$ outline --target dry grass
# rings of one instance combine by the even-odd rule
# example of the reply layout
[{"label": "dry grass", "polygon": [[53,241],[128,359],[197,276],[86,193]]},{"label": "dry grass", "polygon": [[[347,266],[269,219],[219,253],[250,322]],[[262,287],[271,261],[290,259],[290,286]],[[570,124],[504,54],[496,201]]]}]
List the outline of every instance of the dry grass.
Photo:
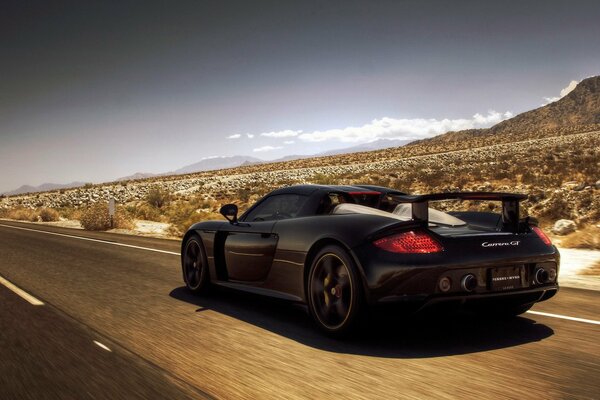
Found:
[{"label": "dry grass", "polygon": [[600,261],[598,261],[592,266],[580,272],[581,275],[585,275],[600,276]]},{"label": "dry grass", "polygon": [[565,237],[561,241],[561,246],[567,248],[592,249],[596,250],[600,250],[600,229],[596,226],[590,225],[574,232]]},{"label": "dry grass", "polygon": [[59,221],[60,217],[59,212],[51,208],[42,208],[39,212],[39,216],[42,221],[45,222],[52,222]]},{"label": "dry grass", "polygon": [[[82,227],[87,230],[100,231],[111,229],[111,221],[107,204],[100,203],[96,203],[84,210],[81,215],[80,222]],[[132,229],[134,225],[132,219],[128,213],[121,208],[117,208],[113,223],[113,228],[126,229]]]},{"label": "dry grass", "polygon": [[17,220],[33,222],[37,222],[39,218],[38,212],[34,209],[18,207],[11,209],[5,211],[4,216],[6,218]]}]

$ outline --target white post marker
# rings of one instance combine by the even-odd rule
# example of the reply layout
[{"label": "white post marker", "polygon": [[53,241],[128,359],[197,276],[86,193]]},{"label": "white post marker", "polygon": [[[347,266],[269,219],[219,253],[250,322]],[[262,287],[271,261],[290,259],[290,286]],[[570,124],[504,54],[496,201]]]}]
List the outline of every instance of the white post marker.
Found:
[{"label": "white post marker", "polygon": [[111,197],[109,200],[108,205],[110,220],[111,229],[114,228],[114,224],[115,206],[115,201],[114,197]]}]

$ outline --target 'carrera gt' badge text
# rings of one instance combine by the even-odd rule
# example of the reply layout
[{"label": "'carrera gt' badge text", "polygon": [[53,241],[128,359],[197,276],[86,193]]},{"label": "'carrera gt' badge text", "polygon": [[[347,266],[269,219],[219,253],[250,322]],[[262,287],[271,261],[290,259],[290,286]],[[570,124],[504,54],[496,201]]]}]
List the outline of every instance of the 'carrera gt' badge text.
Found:
[{"label": "'carrera gt' badge text", "polygon": [[514,246],[518,246],[520,242],[521,241],[511,241],[509,242],[484,242],[480,245],[483,247],[497,247]]}]

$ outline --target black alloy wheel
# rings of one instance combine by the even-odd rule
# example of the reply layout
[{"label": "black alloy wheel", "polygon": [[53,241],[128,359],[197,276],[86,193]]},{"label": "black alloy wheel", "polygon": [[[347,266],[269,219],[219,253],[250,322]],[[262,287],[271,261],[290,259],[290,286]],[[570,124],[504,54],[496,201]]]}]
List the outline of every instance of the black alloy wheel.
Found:
[{"label": "black alloy wheel", "polygon": [[316,255],[311,266],[308,279],[308,302],[311,315],[319,327],[324,331],[334,336],[338,336],[347,333],[357,320],[360,312],[362,296],[361,287],[354,263],[346,251],[338,246],[327,246]]},{"label": "black alloy wheel", "polygon": [[200,238],[194,234],[187,241],[184,250],[182,261],[183,274],[185,283],[188,289],[193,292],[198,294],[204,292],[207,285],[208,277],[208,273],[206,259],[203,245]]}]

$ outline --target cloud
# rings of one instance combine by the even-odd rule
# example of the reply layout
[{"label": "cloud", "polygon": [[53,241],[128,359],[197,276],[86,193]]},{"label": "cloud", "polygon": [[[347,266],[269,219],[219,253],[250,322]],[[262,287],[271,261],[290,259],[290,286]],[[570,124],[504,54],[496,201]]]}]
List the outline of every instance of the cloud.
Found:
[{"label": "cloud", "polygon": [[285,143],[283,144],[290,145],[295,143],[295,141],[293,140],[288,140],[283,142]]},{"label": "cloud", "polygon": [[280,149],[284,148],[281,146],[264,146],[257,148],[253,149],[253,152],[266,152]]},{"label": "cloud", "polygon": [[241,134],[234,134],[226,137],[228,138],[226,139],[239,139],[241,136]]},{"label": "cloud", "polygon": [[542,104],[542,106],[556,101],[560,99],[562,97],[544,97],[545,103]]},{"label": "cloud", "polygon": [[563,88],[560,92],[560,96],[561,98],[567,95],[568,94],[573,90],[574,90],[578,83],[578,81],[574,80],[572,80],[567,87]]},{"label": "cloud", "polygon": [[367,143],[381,138],[396,139],[421,139],[441,134],[450,131],[488,127],[514,116],[511,112],[502,113],[490,110],[487,115],[475,114],[471,119],[398,119],[386,117],[373,120],[369,123],[359,127],[350,127],[298,134],[299,139],[306,142],[321,142],[329,140],[335,140],[347,143]]},{"label": "cloud", "polygon": [[559,100],[570,93],[571,91],[575,89],[575,88],[579,82],[575,80],[572,80],[565,88],[561,89],[560,94],[560,96],[550,97],[544,97],[545,103],[542,104],[542,106]]},{"label": "cloud", "polygon": [[254,138],[255,135],[253,134],[247,133],[246,136],[250,139]]},{"label": "cloud", "polygon": [[301,130],[284,130],[282,131],[278,131],[261,133],[260,136],[276,138],[294,137],[299,135],[303,131]]}]

